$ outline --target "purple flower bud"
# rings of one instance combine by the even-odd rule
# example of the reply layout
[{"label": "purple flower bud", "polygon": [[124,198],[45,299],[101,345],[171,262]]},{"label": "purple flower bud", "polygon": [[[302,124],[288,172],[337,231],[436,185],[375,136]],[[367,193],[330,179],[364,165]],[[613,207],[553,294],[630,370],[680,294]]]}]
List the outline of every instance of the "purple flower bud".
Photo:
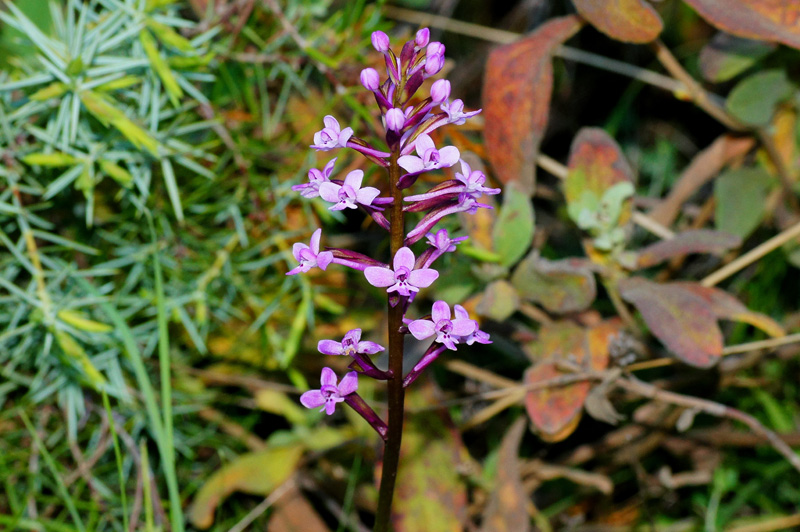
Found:
[{"label": "purple flower bud", "polygon": [[443,56],[445,52],[445,47],[442,43],[438,42],[431,42],[426,49],[426,53],[427,57],[431,57],[437,55]]},{"label": "purple flower bud", "polygon": [[360,78],[362,84],[367,90],[374,91],[378,90],[380,83],[380,78],[379,74],[376,69],[370,68],[366,68],[361,71]]},{"label": "purple flower bud", "polygon": [[433,83],[431,90],[431,95],[432,103],[437,105],[443,102],[449,98],[450,93],[451,89],[451,85],[449,81],[444,79],[440,79]]},{"label": "purple flower bud", "polygon": [[405,116],[402,110],[398,108],[392,108],[387,111],[385,115],[385,119],[386,127],[391,130],[397,132],[401,131],[405,123]]},{"label": "purple flower bud", "polygon": [[382,53],[386,53],[389,49],[390,43],[389,37],[382,31],[374,31],[371,36],[371,40],[374,47],[378,52]]},{"label": "purple flower bud", "polygon": [[428,55],[426,60],[425,67],[425,73],[428,78],[438,73],[443,68],[444,64],[444,55],[436,55],[432,56]]},{"label": "purple flower bud", "polygon": [[427,28],[421,28],[416,34],[415,39],[415,43],[417,47],[422,48],[428,45],[430,37],[430,30]]}]

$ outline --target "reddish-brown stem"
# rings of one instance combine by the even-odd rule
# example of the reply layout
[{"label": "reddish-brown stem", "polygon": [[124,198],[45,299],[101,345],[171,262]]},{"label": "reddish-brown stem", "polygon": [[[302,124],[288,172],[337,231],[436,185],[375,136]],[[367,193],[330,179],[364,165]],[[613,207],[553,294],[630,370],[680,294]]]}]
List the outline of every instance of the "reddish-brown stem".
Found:
[{"label": "reddish-brown stem", "polygon": [[[393,373],[393,377],[387,381],[388,387],[388,431],[384,448],[381,482],[374,531],[379,532],[386,532],[390,531],[391,508],[399,461],[402,435],[404,412],[403,363],[403,348],[404,336],[401,331],[404,304],[400,302],[394,306],[389,305],[388,332],[389,368]],[[396,148],[391,156],[388,170],[391,194],[394,201],[391,205],[391,226],[390,237],[391,258],[404,244],[404,220],[402,191],[396,186],[400,177],[400,168],[397,162],[399,154]]]}]

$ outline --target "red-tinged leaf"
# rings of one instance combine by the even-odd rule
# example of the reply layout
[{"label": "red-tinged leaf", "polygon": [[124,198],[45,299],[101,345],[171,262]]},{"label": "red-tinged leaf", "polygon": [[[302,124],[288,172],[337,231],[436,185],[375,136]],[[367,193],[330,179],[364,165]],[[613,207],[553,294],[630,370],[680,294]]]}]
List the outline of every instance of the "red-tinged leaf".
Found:
[{"label": "red-tinged leaf", "polygon": [[610,356],[610,347],[615,338],[620,334],[623,328],[623,323],[621,319],[617,318],[613,318],[602,322],[592,327],[587,330],[587,341],[590,357],[590,368],[596,371],[601,371],[607,369]]},{"label": "red-tinged leaf", "polygon": [[699,296],[707,302],[718,319],[724,319],[746,323],[758,328],[773,337],[784,337],[786,333],[781,325],[767,315],[749,310],[746,306],[733,296],[720,289],[712,287],[706,287],[696,283],[684,282],[679,282],[674,284]]},{"label": "red-tinged leaf", "polygon": [[275,506],[274,512],[269,521],[269,532],[329,532],[330,528],[325,523],[313,507],[296,487],[279,499]]},{"label": "red-tinged leaf", "polygon": [[572,0],[579,14],[599,30],[614,39],[626,42],[637,43],[647,43],[657,38],[663,28],[663,23],[657,12],[646,1],[640,0]]},{"label": "red-tinged leaf", "polygon": [[520,478],[520,463],[518,452],[521,441],[525,431],[525,418],[518,418],[506,434],[501,443],[498,455],[497,472],[494,489],[484,515],[481,532],[526,532],[530,530],[530,520],[527,510],[528,496]]},{"label": "red-tinged leaf", "polygon": [[657,242],[640,250],[638,254],[638,266],[642,268],[653,266],[669,259],[694,253],[705,253],[720,255],[731,249],[738,247],[742,244],[741,238],[735,235],[720,231],[701,229],[687,231],[677,234],[674,238]]},{"label": "red-tinged leaf", "polygon": [[[584,402],[589,392],[591,384],[587,381],[572,383],[562,386],[549,386],[527,392],[525,399],[525,407],[533,425],[542,439],[549,442],[555,442],[563,440],[573,432],[580,420]],[[524,375],[524,384],[531,385],[560,378],[566,375],[551,361],[543,361],[528,369]]]},{"label": "red-tinged leaf", "polygon": [[653,334],[675,355],[681,360],[690,365],[706,368],[715,364],[721,358],[723,346],[722,335],[711,307],[705,300],[692,292],[674,284],[657,284],[641,278],[630,278],[619,282],[618,287],[621,296],[636,307]]},{"label": "red-tinged leaf", "polygon": [[[404,427],[401,455],[394,500],[392,520],[395,532],[454,532],[463,530],[467,515],[467,492],[459,471],[460,467],[468,458],[457,431],[446,414],[429,412],[411,417]],[[410,406],[430,405],[434,401],[432,388],[415,388],[407,397]]]},{"label": "red-tinged leaf", "polygon": [[577,202],[584,191],[591,191],[599,198],[609,189],[618,183],[627,182],[633,182],[633,172],[616,141],[600,128],[582,128],[573,141],[570,152],[568,166],[569,172],[564,183],[566,198],[568,202]]},{"label": "red-tinged leaf", "polygon": [[518,182],[527,195],[534,193],[536,160],[541,140],[547,127],[553,80],[551,56],[553,49],[577,33],[582,24],[579,18],[573,15],[548,21],[529,36],[511,44],[496,49],[489,55],[483,89],[483,105],[485,121],[484,134],[488,156],[496,175],[503,183]]},{"label": "red-tinged leaf", "polygon": [[730,80],[754,65],[777,48],[776,44],[738,37],[724,32],[718,32],[702,50],[699,56],[699,66],[703,76],[706,80],[718,83]]},{"label": "red-tinged leaf", "polygon": [[511,278],[511,282],[522,297],[541,304],[550,312],[559,313],[568,313],[583,310],[589,307],[596,297],[596,284],[594,275],[586,261],[578,259],[568,259],[553,261],[541,258],[534,252],[527,257],[518,265]]},{"label": "red-tinged leaf", "polygon": [[784,44],[791,47],[800,48],[800,3],[790,0],[683,0],[694,8],[699,14],[711,24],[719,29],[740,37]]},{"label": "red-tinged leaf", "polygon": [[[559,386],[554,385],[528,391],[525,397],[526,410],[538,435],[545,441],[554,442],[562,440],[569,436],[577,426],[581,416],[584,402],[589,392],[591,384],[588,380]],[[563,360],[582,366],[591,366],[589,347],[585,330],[572,322],[560,322],[541,327],[539,338],[530,348],[541,360],[524,372],[524,384],[529,385],[560,378],[567,374],[557,369],[556,360]]]}]

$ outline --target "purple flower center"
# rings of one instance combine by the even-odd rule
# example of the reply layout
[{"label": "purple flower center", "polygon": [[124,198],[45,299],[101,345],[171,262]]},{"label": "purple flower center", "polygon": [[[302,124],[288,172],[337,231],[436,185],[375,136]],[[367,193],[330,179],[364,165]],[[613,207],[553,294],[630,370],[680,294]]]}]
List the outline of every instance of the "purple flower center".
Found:
[{"label": "purple flower center", "polygon": [[400,266],[395,272],[395,281],[403,283],[409,278],[410,272],[409,268],[404,266]]},{"label": "purple flower center", "polygon": [[452,331],[453,327],[452,321],[448,319],[444,319],[438,321],[436,325],[436,330],[441,333],[445,335],[449,336],[450,332]]},{"label": "purple flower center", "polygon": [[348,185],[344,185],[339,189],[338,196],[340,201],[347,202],[347,200],[356,196],[355,191]]},{"label": "purple flower center", "polygon": [[299,253],[300,257],[300,262],[309,261],[314,261],[316,258],[316,256],[310,248],[304,248],[306,249],[302,249]]},{"label": "purple flower center", "polygon": [[347,356],[351,356],[357,352],[357,345],[355,341],[351,338],[345,337],[342,341],[343,354]]},{"label": "purple flower center", "polygon": [[426,166],[435,165],[439,163],[440,159],[440,155],[438,150],[434,148],[429,148],[425,153],[423,157],[423,161]]},{"label": "purple flower center", "polygon": [[339,396],[339,391],[337,387],[333,385],[323,385],[320,390],[322,394],[326,397],[326,401],[333,396]]}]

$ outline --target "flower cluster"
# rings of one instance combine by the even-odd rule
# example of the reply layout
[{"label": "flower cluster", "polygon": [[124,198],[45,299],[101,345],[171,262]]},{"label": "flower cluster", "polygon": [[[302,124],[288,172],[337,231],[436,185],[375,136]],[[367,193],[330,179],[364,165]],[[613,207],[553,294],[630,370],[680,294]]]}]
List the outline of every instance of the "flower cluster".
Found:
[{"label": "flower cluster", "polygon": [[[332,263],[361,271],[370,285],[385,289],[391,306],[401,308],[403,317],[388,334],[410,335],[421,342],[433,338],[423,357],[407,375],[396,375],[375,366],[368,356],[386,350],[382,345],[361,339],[361,329],[348,331],[341,341],[321,340],[317,348],[325,355],[351,357],[350,371],[340,382],[331,368],[323,368],[320,389],[308,391],[300,398],[303,405],[333,413],[338,403],[345,402],[356,410],[386,439],[387,426],[357,394],[359,374],[382,380],[402,379],[403,386],[408,386],[445,350],[456,350],[458,345],[492,342],[460,304],[451,308],[446,301],[435,301],[429,315],[416,320],[404,317],[410,305],[421,289],[431,286],[441,274],[432,266],[443,254],[453,252],[466,237],[452,238],[444,228],[434,232],[435,226],[447,215],[491,207],[478,201],[483,194],[498,194],[500,189],[485,187],[486,177],[481,171],[472,169],[455,146],[436,146],[432,134],[443,125],[460,125],[481,110],[466,111],[462,100],[450,100],[451,83],[443,78],[431,82],[428,97],[416,97],[425,80],[436,76],[443,69],[445,46],[438,42],[430,42],[429,29],[420,29],[413,40],[406,42],[398,56],[391,50],[388,35],[379,31],[372,34],[372,45],[385,58],[386,77],[373,68],[362,69],[360,80],[364,88],[373,94],[385,128],[385,149],[355,136],[352,127],[342,128],[338,120],[331,115],[324,117],[324,127],[315,134],[311,148],[323,152],[342,149],[352,149],[388,171],[390,180],[384,197],[380,188],[364,185],[364,171],[354,169],[342,179],[333,178],[336,159],[332,159],[322,170],[310,169],[308,182],[291,187],[305,198],[322,198],[332,210],[360,209],[393,235],[394,256],[386,263],[350,250],[331,248],[320,251],[321,228],[315,231],[309,244],[295,243],[293,253],[299,265],[286,274],[293,275],[318,267],[324,270]],[[460,170],[453,179],[443,181],[426,192],[405,196],[403,191],[414,185],[420,175],[426,172],[453,167],[460,162]],[[424,213],[413,228],[405,232],[405,214]],[[428,247],[416,256],[411,247],[425,237]],[[399,240],[398,226],[402,228],[403,240]]]}]

